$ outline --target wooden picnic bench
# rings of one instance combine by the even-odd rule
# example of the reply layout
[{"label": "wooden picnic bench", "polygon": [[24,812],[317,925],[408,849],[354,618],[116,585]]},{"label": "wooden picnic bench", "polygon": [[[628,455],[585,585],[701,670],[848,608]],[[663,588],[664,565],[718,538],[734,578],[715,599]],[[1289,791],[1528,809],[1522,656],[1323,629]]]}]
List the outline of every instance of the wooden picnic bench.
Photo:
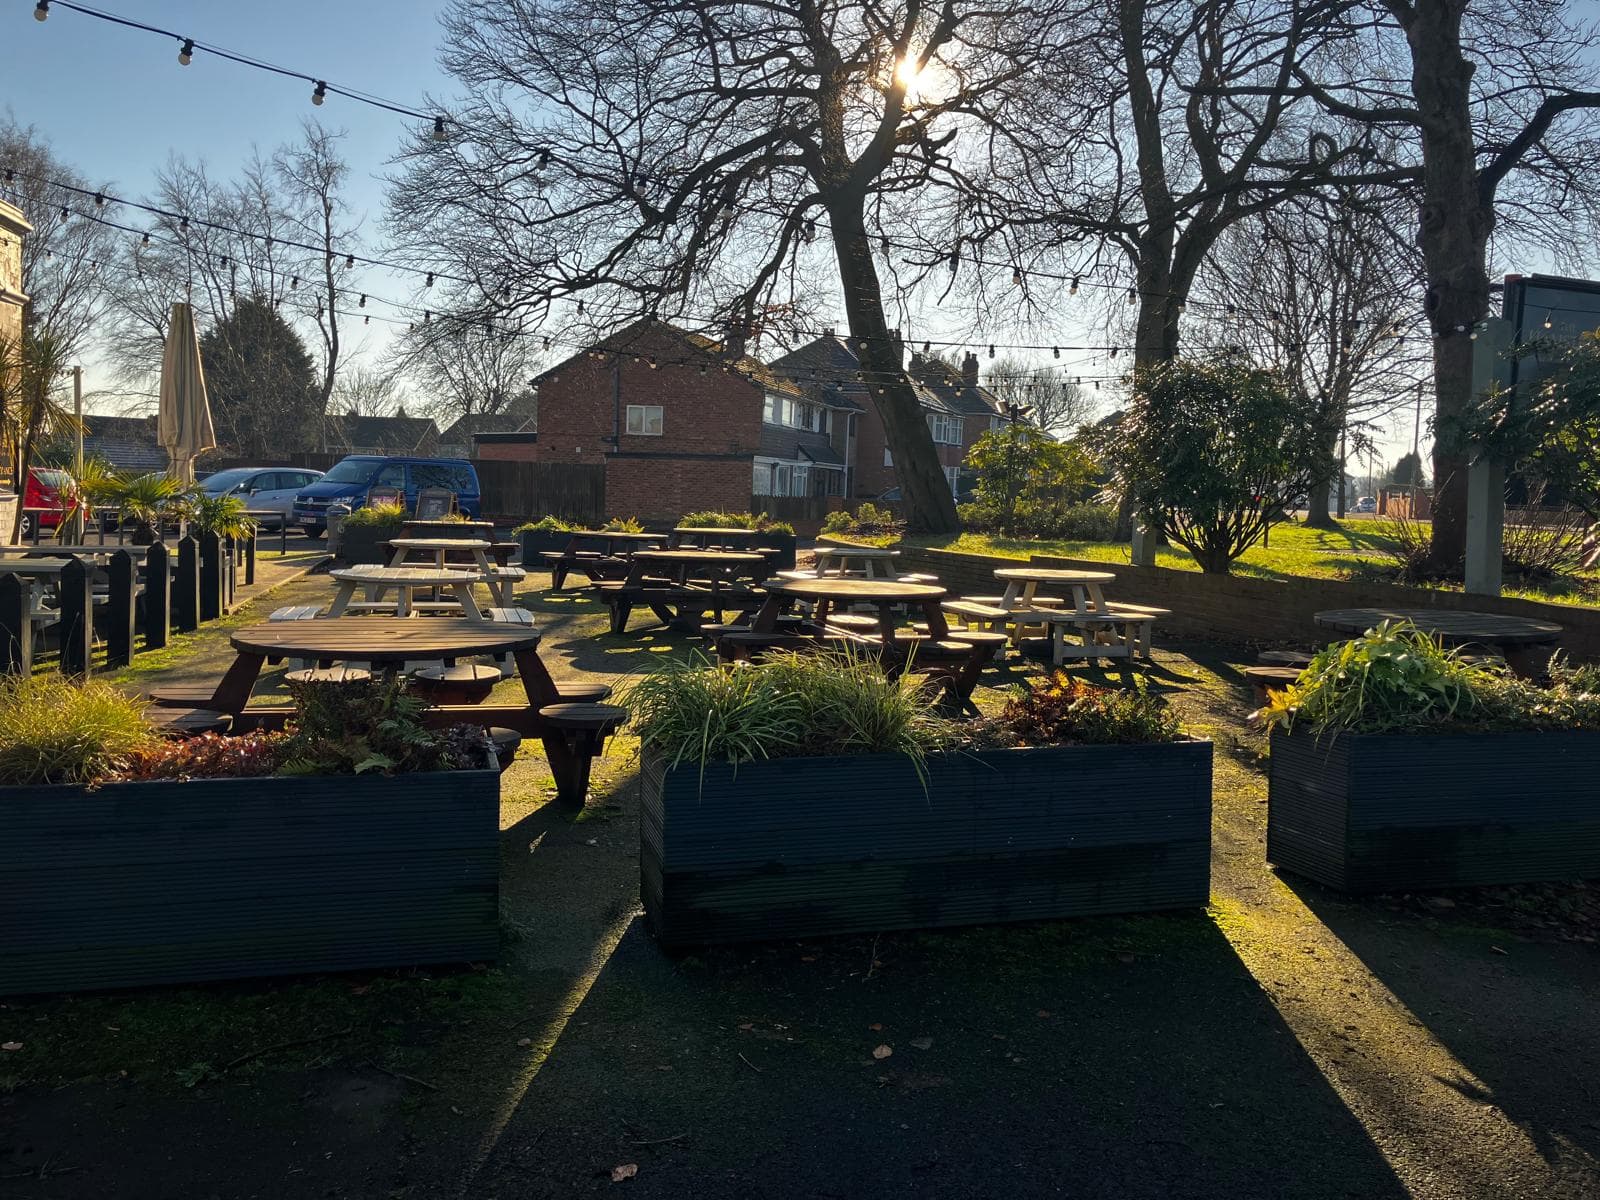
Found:
[{"label": "wooden picnic bench", "polygon": [[753,610],[767,595],[755,582],[764,572],[766,557],[756,553],[693,549],[634,551],[624,580],[603,580],[590,585],[595,594],[610,610],[610,629],[615,634],[627,633],[627,623],[635,605],[646,604],[662,623],[698,630],[709,613],[719,623],[723,612]]}]

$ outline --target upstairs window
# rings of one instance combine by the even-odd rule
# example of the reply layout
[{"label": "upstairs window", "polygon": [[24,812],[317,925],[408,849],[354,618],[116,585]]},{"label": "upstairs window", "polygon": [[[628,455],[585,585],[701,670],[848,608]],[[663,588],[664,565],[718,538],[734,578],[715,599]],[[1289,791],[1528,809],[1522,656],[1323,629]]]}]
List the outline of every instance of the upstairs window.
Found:
[{"label": "upstairs window", "polygon": [[963,422],[962,418],[941,413],[928,413],[927,418],[934,442],[943,444],[962,445]]},{"label": "upstairs window", "polygon": [[658,405],[628,405],[626,413],[626,433],[635,436],[663,436],[663,407]]}]

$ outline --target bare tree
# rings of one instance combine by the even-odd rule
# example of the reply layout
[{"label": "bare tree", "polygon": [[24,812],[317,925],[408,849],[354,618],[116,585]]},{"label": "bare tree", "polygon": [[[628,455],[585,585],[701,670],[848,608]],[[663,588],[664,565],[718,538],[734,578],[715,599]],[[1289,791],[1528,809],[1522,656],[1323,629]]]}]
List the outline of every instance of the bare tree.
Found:
[{"label": "bare tree", "polygon": [[340,372],[327,410],[330,415],[386,415],[405,405],[405,398],[401,391],[397,375],[393,371],[357,366]]},{"label": "bare tree", "polygon": [[984,375],[985,384],[1005,406],[1019,410],[1025,418],[1042,430],[1054,434],[1069,434],[1093,418],[1096,406],[1087,391],[1058,367],[1035,368],[1017,358],[1003,357],[995,360]]},{"label": "bare tree", "polygon": [[1332,528],[1329,489],[1343,472],[1345,456],[1340,450],[1353,423],[1359,433],[1368,416],[1392,408],[1403,391],[1407,398],[1425,364],[1426,341],[1414,326],[1422,288],[1416,251],[1406,243],[1394,196],[1369,190],[1337,190],[1331,198],[1305,197],[1260,213],[1233,227],[1218,240],[1196,284],[1195,295],[1211,318],[1199,334],[1216,347],[1237,346],[1274,369],[1311,399],[1321,439],[1323,467],[1309,494],[1308,525]]},{"label": "bare tree", "polygon": [[93,186],[55,153],[34,128],[21,126],[8,116],[0,126],[0,196],[20,209],[34,230],[22,243],[22,291],[31,298],[25,320],[38,336],[50,335],[54,355],[67,362],[81,354],[107,303],[107,277],[117,253],[113,229],[86,217],[98,214],[92,195],[108,192],[108,185]]},{"label": "bare tree", "polygon": [[1435,570],[1458,570],[1465,547],[1467,448],[1449,433],[1465,415],[1472,396],[1472,329],[1488,314],[1491,239],[1542,244],[1561,261],[1572,261],[1573,247],[1587,244],[1599,197],[1592,174],[1600,125],[1595,59],[1600,33],[1569,12],[1574,6],[1537,0],[1370,0],[1347,6],[1345,39],[1294,65],[1294,84],[1338,118],[1370,125],[1404,146],[1420,167],[1417,239],[1426,272],[1425,308],[1434,338],[1436,430],[1433,467],[1436,487],[1432,550]]},{"label": "bare tree", "polygon": [[828,245],[851,334],[883,420],[915,530],[951,531],[958,521],[930,434],[896,348],[885,306],[920,277],[900,278],[893,244],[929,206],[993,208],[1005,191],[993,165],[1037,152],[1040,90],[1031,83],[1055,60],[1053,10],[1014,3],[985,8],[910,0],[888,7],[871,0],[781,0],[759,5],[710,0],[456,0],[445,16],[444,62],[467,94],[445,143],[419,138],[391,192],[391,223],[403,248],[475,281],[488,314],[511,308],[543,316],[555,299],[583,297],[590,322],[614,324],[640,313],[678,317],[695,312],[749,330],[754,312],[815,277]]},{"label": "bare tree", "polygon": [[534,338],[503,324],[445,314],[427,323],[416,324],[399,339],[390,371],[404,374],[416,382],[424,398],[418,409],[445,427],[460,416],[504,414],[515,402],[527,402],[531,378],[541,370],[540,344]]}]

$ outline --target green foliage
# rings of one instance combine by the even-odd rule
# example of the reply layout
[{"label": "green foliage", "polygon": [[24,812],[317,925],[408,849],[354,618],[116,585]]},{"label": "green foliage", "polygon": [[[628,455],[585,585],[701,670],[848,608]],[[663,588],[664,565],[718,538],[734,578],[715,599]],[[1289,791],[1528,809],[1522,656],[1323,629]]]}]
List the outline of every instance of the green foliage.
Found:
[{"label": "green foliage", "polygon": [[255,533],[257,526],[255,519],[247,515],[247,504],[243,497],[235,495],[214,495],[198,490],[188,494],[182,502],[181,512],[196,533],[214,533],[221,537],[246,538]]},{"label": "green foliage", "polygon": [[292,736],[286,732],[266,733],[255,732],[236,735],[209,733],[194,737],[162,742],[133,754],[115,777],[120,780],[145,780],[207,778],[238,778],[267,776],[275,773],[284,748]]},{"label": "green foliage", "polygon": [[392,501],[387,501],[365,505],[352,511],[344,519],[342,528],[370,528],[380,531],[397,532],[410,517],[403,504]]},{"label": "green foliage", "polygon": [[1022,684],[995,723],[1019,745],[1168,743],[1184,737],[1177,718],[1161,695],[1149,692],[1142,678],[1130,689],[1096,687],[1059,669],[1035,684]]},{"label": "green foliage", "polygon": [[639,533],[644,532],[643,525],[636,517],[614,517],[605,522],[601,527],[601,531],[610,532]]},{"label": "green foliage", "polygon": [[[1019,537],[1072,541],[1115,542],[1116,511],[1113,506],[1089,503],[1056,506],[1035,502],[1025,502],[1017,511],[1015,522]],[[1000,534],[1001,518],[996,511],[982,504],[974,503],[957,507],[965,529],[979,533]]]},{"label": "green foliage", "polygon": [[94,680],[74,682],[55,674],[0,679],[0,784],[18,786],[58,783],[85,783],[104,777],[121,767],[129,758],[153,746],[159,740],[144,719],[142,705],[109,684]]},{"label": "green foliage", "polygon": [[904,532],[904,524],[892,511],[868,501],[862,503],[853,514],[845,510],[829,513],[823,522],[822,533],[850,536],[881,537],[898,537]]},{"label": "green foliage", "polygon": [[1136,375],[1128,409],[1104,438],[1104,451],[1121,487],[1145,519],[1192,553],[1204,572],[1227,574],[1232,562],[1263,537],[1295,499],[1307,492],[1323,464],[1317,408],[1309,398],[1290,387],[1279,374],[1257,367],[1240,353],[1224,353],[1204,360],[1178,360],[1142,368]]},{"label": "green foliage", "polygon": [[946,741],[949,727],[931,713],[932,696],[907,677],[889,679],[875,660],[844,653],[804,655],[775,653],[762,663],[726,670],[707,665],[704,659],[670,663],[633,683],[623,696],[642,741],[662,753],[672,766],[685,761],[738,763],[768,758],[902,752],[919,761],[924,753]]},{"label": "green foliage", "polygon": [[314,361],[302,340],[269,299],[259,296],[243,297],[200,338],[200,350],[218,442],[243,458],[262,458],[314,447],[323,413]]},{"label": "green foliage", "polygon": [[[75,430],[79,423],[62,394],[62,382],[70,368],[69,342],[47,329],[29,326],[18,339],[0,334],[0,449],[4,455],[4,464],[19,490],[37,453],[54,437]],[[8,541],[17,539],[23,517],[19,506],[12,529],[4,531]]]},{"label": "green foliage", "polygon": [[547,515],[537,520],[525,522],[517,527],[512,531],[515,536],[527,532],[569,532],[578,528],[575,524],[555,515]]},{"label": "green foliage", "polygon": [[1292,687],[1274,693],[1259,717],[1265,726],[1292,729],[1302,721],[1316,732],[1388,732],[1411,731],[1481,716],[1484,702],[1502,681],[1500,671],[1470,661],[1407,622],[1385,622],[1360,637],[1331,645],[1320,651]]},{"label": "green foliage", "polygon": [[1407,451],[1396,462],[1390,474],[1389,483],[1394,486],[1402,487],[1425,486],[1426,480],[1420,455],[1415,452]]},{"label": "green foliage", "polygon": [[736,513],[717,510],[708,510],[685,514],[679,521],[679,526],[693,528],[747,530],[786,534],[795,533],[792,524],[774,519],[763,513]]},{"label": "green foliage", "polygon": [[482,767],[487,761],[488,738],[476,725],[442,732],[425,725],[422,718],[427,703],[406,693],[402,680],[386,678],[359,683],[292,683],[287,686],[298,710],[292,733],[279,750],[278,771],[288,775],[358,774],[373,771],[394,774]]},{"label": "green foliage", "polygon": [[114,503],[122,519],[149,533],[164,521],[178,517],[189,502],[192,494],[190,486],[174,477],[161,472],[152,472],[136,476],[121,476],[119,482],[109,484],[108,503]]},{"label": "green foliage", "polygon": [[992,523],[992,531],[1009,537],[1025,532],[1040,536],[1051,536],[1026,527],[1025,513],[1037,517],[1086,499],[1097,468],[1093,460],[1077,444],[1058,441],[1027,424],[1015,423],[982,434],[968,453],[964,465],[976,474],[975,505]]}]

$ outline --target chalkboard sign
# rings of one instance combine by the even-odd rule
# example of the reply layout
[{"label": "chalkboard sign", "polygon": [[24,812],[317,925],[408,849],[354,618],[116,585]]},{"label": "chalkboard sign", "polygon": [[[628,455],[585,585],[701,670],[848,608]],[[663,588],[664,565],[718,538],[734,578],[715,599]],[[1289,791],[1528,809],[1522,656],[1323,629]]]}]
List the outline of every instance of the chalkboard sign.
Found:
[{"label": "chalkboard sign", "polygon": [[377,486],[369,489],[366,498],[367,506],[376,506],[395,505],[404,506],[404,493],[401,489],[385,486]]},{"label": "chalkboard sign", "polygon": [[419,491],[416,508],[414,516],[416,520],[440,520],[452,514],[456,507],[456,497],[451,491],[439,488],[427,488]]}]

